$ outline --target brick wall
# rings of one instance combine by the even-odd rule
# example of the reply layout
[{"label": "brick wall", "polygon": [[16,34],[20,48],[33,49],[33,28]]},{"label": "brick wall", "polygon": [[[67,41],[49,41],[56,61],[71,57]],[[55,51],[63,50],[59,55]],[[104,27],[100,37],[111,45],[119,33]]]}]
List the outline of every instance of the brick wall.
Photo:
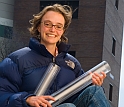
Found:
[{"label": "brick wall", "polygon": [[28,40],[29,42],[30,35],[28,31],[29,26],[30,28],[29,20],[33,18],[33,16],[32,15],[37,13],[39,12],[39,8],[40,4],[39,5],[39,0],[15,0],[15,9],[13,10],[15,10],[14,14],[15,12],[14,17],[14,32],[12,42],[14,43],[11,43],[15,46],[13,46],[13,50],[15,50],[24,46],[27,46],[28,44]]},{"label": "brick wall", "polygon": [[104,32],[105,14],[105,9],[106,7],[105,0],[96,0],[90,1],[84,0],[80,0],[79,8],[78,19],[73,19],[72,23],[68,32],[69,42],[70,44],[71,42],[72,46],[71,50],[72,50],[76,51],[76,55],[77,59],[81,62],[81,64],[85,71],[90,69],[90,68],[94,66],[100,62],[101,62],[102,58],[103,42]]}]

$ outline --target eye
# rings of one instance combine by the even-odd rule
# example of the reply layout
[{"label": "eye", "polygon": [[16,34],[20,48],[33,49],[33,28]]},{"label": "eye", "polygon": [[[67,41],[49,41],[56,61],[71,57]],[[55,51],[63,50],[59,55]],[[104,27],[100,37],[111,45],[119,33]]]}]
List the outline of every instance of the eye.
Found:
[{"label": "eye", "polygon": [[57,25],[55,26],[60,29],[64,26],[61,25]]},{"label": "eye", "polygon": [[52,25],[48,22],[43,24],[45,24],[45,26],[49,26]]}]

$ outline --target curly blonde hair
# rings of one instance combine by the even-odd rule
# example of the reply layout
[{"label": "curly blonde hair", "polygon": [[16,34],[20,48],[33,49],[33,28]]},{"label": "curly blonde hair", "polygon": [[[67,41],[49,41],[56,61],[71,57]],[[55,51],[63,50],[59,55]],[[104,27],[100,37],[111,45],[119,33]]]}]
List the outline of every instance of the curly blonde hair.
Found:
[{"label": "curly blonde hair", "polygon": [[36,38],[40,41],[39,34],[40,36],[38,29],[38,27],[41,22],[42,17],[49,11],[59,12],[63,16],[65,20],[64,31],[63,35],[61,36],[61,40],[58,42],[63,42],[67,43],[68,42],[68,38],[64,35],[65,33],[65,32],[69,26],[71,22],[72,16],[72,10],[70,6],[66,5],[54,4],[55,5],[46,6],[40,13],[33,15],[33,19],[32,19],[28,22],[32,25],[29,29],[31,35]]}]

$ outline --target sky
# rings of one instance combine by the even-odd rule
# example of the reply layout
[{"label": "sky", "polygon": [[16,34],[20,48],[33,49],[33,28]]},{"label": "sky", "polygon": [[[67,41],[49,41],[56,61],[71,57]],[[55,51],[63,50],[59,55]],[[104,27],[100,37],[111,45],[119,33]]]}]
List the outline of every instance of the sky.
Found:
[{"label": "sky", "polygon": [[120,81],[120,86],[119,99],[119,103],[118,107],[124,107],[124,85],[122,84],[124,81],[124,25],[123,27],[123,42],[122,46],[123,44],[122,49],[122,55],[121,64],[121,68]]}]

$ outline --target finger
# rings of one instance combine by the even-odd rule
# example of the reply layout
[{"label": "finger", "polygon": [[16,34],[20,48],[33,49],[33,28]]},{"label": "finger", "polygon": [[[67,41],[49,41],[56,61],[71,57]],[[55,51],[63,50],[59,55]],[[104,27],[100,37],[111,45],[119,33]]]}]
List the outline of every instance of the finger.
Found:
[{"label": "finger", "polygon": [[42,106],[37,102],[35,101],[33,104],[33,106],[38,107]]},{"label": "finger", "polygon": [[99,73],[101,74],[95,73],[94,74],[100,77],[101,78],[102,76],[103,80],[106,76],[106,73],[102,71],[102,72]]},{"label": "finger", "polygon": [[101,85],[103,81],[102,77],[98,74],[93,74],[92,79],[93,77],[93,82],[97,85]]},{"label": "finger", "polygon": [[101,72],[102,76],[103,74],[103,79],[106,78],[106,73],[105,72]]},{"label": "finger", "polygon": [[48,102],[50,101],[44,100],[43,102],[43,106],[46,107],[52,107],[52,105]]},{"label": "finger", "polygon": [[41,102],[42,106],[47,107],[45,106],[52,107],[48,100],[44,99],[49,97],[44,96],[43,95],[40,99],[42,103]]},{"label": "finger", "polygon": [[98,78],[99,76],[99,78],[101,82],[101,85],[106,77],[106,73],[105,72],[101,72],[101,74],[94,73]]},{"label": "finger", "polygon": [[92,76],[92,84],[95,85],[96,85],[96,81],[97,82],[95,78],[94,77],[92,72],[88,73]]},{"label": "finger", "polygon": [[42,105],[42,103],[40,99],[38,98],[35,102],[36,107],[41,107]]},{"label": "finger", "polygon": [[28,104],[31,106],[37,107],[41,107],[39,105],[41,101],[36,97],[31,97],[31,99]]},{"label": "finger", "polygon": [[41,102],[40,107],[42,106],[43,107],[47,107],[47,104],[43,103],[42,104]]},{"label": "finger", "polygon": [[93,85],[98,85],[98,83],[95,78],[92,78],[92,81]]},{"label": "finger", "polygon": [[[94,76],[97,80],[103,82],[104,77],[103,74],[94,73]],[[95,77],[95,76],[96,76],[97,77]]]},{"label": "finger", "polygon": [[101,78],[100,74],[96,73],[93,73],[92,77],[96,79],[97,81],[101,81],[102,76]]},{"label": "finger", "polygon": [[51,96],[43,96],[44,99],[55,101],[55,98]]}]

